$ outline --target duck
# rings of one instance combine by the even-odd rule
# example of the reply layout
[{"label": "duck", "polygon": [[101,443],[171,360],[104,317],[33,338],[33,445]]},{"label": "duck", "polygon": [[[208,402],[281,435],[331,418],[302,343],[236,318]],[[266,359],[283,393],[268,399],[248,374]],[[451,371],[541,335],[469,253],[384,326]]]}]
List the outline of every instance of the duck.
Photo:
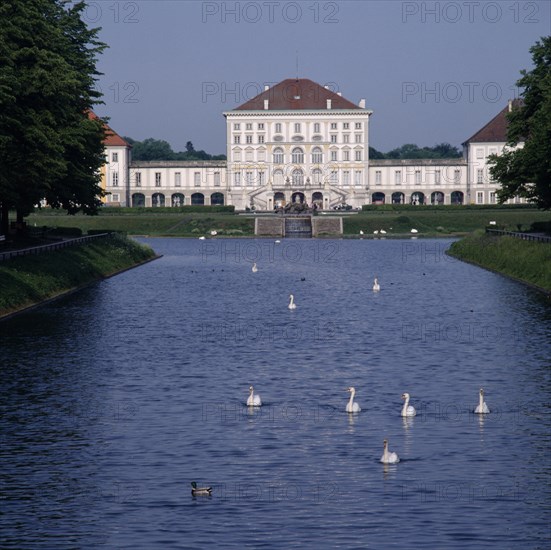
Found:
[{"label": "duck", "polygon": [[381,291],[380,290],[380,286],[377,277],[374,278],[373,289],[371,289],[375,292]]},{"label": "duck", "polygon": [[257,264],[255,263],[253,263],[252,270],[253,274],[254,273],[258,272]]},{"label": "duck", "polygon": [[249,388],[249,394],[250,394],[247,400],[247,406],[262,406],[262,402],[261,398],[259,394],[254,394],[254,387],[251,385]]},{"label": "duck", "polygon": [[408,393],[403,393],[401,397],[405,402],[401,412],[401,416],[404,417],[411,417],[416,416],[416,411],[414,407],[410,405],[409,406],[410,394]]},{"label": "duck", "polygon": [[486,414],[490,413],[490,411],[487,405],[484,401],[484,389],[480,387],[479,394],[479,405],[474,409],[474,413],[479,414]]},{"label": "duck", "polygon": [[296,304],[294,302],[294,298],[293,294],[291,294],[289,295],[290,301],[288,305],[288,308],[292,310],[297,308]]},{"label": "duck", "polygon": [[384,447],[384,449],[383,454],[380,460],[381,463],[388,464],[395,464],[399,462],[400,460],[396,452],[390,452],[388,449],[388,441],[386,438],[383,443]]},{"label": "duck", "polygon": [[361,412],[361,408],[358,403],[354,401],[355,393],[355,388],[353,387],[349,387],[346,391],[350,392],[350,399],[348,402],[346,406],[346,412],[349,413],[356,413]]},{"label": "duck", "polygon": [[191,482],[192,487],[191,492],[192,496],[211,496],[212,491],[212,487],[197,487],[197,483],[194,481]]}]

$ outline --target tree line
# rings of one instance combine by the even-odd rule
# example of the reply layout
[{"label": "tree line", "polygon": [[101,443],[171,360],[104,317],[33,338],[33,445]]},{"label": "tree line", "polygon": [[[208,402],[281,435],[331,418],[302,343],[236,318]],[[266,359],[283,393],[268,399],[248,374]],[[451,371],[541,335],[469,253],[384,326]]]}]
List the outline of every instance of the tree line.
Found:
[{"label": "tree line", "polygon": [[226,160],[226,155],[214,155],[207,153],[203,150],[196,151],[191,141],[186,142],[186,151],[182,152],[175,152],[167,141],[150,138],[141,141],[125,136],[124,138],[128,143],[132,145],[132,156],[133,160],[149,161],[154,160],[180,160],[184,161],[201,160]]}]

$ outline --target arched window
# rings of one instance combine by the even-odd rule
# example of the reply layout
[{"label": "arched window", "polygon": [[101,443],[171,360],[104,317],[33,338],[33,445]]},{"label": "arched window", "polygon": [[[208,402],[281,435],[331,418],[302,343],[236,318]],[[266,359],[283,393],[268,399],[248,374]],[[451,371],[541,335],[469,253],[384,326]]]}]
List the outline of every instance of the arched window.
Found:
[{"label": "arched window", "polygon": [[164,207],[165,205],[165,195],[161,193],[154,193],[152,197],[152,206],[155,207]]},{"label": "arched window", "polygon": [[140,193],[134,193],[132,196],[132,207],[144,207],[145,205],[145,198],[144,194]]},{"label": "arched window", "polygon": [[315,147],[312,151],[312,163],[315,164],[319,164],[323,163],[323,153],[321,148],[317,147]]},{"label": "arched window", "polygon": [[293,186],[302,186],[304,182],[304,175],[301,169],[294,169],[292,173],[292,182]]},{"label": "arched window", "polygon": [[314,184],[316,185],[320,185],[322,182],[322,170],[318,168],[312,171],[313,181]]},{"label": "arched window", "polygon": [[464,200],[464,193],[460,191],[455,191],[451,193],[451,203],[454,204],[463,204]]},{"label": "arched window", "polygon": [[292,163],[295,164],[303,164],[304,162],[304,153],[302,149],[298,147],[292,150]]},{"label": "arched window", "polygon": [[221,193],[215,193],[211,194],[211,205],[224,205],[224,195]]},{"label": "arched window", "polygon": [[274,149],[273,154],[273,160],[274,164],[283,164],[284,162],[284,152],[282,148],[279,147]]},{"label": "arched window", "polygon": [[191,197],[191,204],[194,205],[204,205],[204,195],[201,193],[193,193]]},{"label": "arched window", "polygon": [[282,187],[284,184],[284,178],[283,171],[281,170],[275,170],[273,175],[274,177],[274,186],[278,187]]},{"label": "arched window", "polygon": [[173,207],[179,207],[184,205],[184,195],[181,193],[174,193],[171,198],[171,202]]}]

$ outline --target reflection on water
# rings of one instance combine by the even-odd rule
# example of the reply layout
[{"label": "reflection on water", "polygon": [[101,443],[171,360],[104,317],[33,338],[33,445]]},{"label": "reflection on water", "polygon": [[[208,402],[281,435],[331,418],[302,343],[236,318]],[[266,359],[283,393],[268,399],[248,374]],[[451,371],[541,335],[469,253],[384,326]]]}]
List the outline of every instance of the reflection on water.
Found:
[{"label": "reflection on water", "polygon": [[[0,341],[3,350],[0,412],[3,497],[2,548],[85,548],[296,547],[386,548],[461,548],[481,546],[492,548],[545,547],[548,541],[547,517],[551,418],[548,411],[551,308],[544,297],[509,280],[445,257],[446,241],[258,241],[153,239],[149,242],[164,258],[103,282],[44,307],[0,324]],[[362,413],[346,415],[344,387],[356,386]],[[401,418],[402,392],[411,391],[418,416]],[[379,463],[385,437],[401,460],[396,466]],[[490,415],[472,414],[480,386],[486,389]],[[213,487],[212,498],[191,498],[190,481]],[[245,405],[250,383],[261,393],[264,406],[251,408]],[[299,307],[293,312],[286,307],[292,292]],[[381,292],[371,291],[374,275],[379,278]],[[254,260],[259,273],[250,272]]]}]

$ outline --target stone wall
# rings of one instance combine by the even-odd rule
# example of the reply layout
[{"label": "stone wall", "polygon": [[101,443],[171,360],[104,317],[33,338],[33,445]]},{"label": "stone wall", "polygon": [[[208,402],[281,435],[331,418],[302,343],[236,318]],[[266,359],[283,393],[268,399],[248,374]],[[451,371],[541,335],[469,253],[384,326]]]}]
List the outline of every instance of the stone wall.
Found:
[{"label": "stone wall", "polygon": [[255,236],[284,237],[284,217],[257,217],[255,220]]},{"label": "stone wall", "polygon": [[326,217],[322,215],[312,217],[312,237],[325,236],[342,236],[343,232],[343,221],[342,217]]}]

